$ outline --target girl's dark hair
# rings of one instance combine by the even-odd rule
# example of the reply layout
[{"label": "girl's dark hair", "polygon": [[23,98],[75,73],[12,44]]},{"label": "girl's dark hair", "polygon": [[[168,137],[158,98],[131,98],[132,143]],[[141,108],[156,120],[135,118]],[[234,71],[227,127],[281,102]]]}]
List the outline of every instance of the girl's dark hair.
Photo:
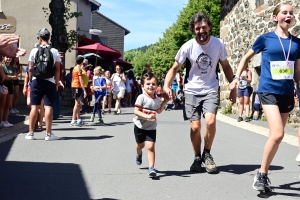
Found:
[{"label": "girl's dark hair", "polygon": [[127,74],[127,78],[130,80],[134,78],[134,74],[133,71],[129,70]]},{"label": "girl's dark hair", "polygon": [[194,33],[194,28],[196,23],[205,22],[206,22],[211,29],[213,28],[213,24],[210,19],[206,13],[199,12],[199,13],[194,14],[191,18],[189,24],[189,29],[192,33],[193,35]]},{"label": "girl's dark hair", "polygon": [[157,85],[158,83],[158,79],[156,74],[155,73],[155,72],[150,71],[146,73],[142,76],[141,83],[141,85],[144,85],[145,80],[152,80],[150,79],[155,78],[156,82]]},{"label": "girl's dark hair", "polygon": [[19,59],[15,58],[12,58],[12,62],[10,63],[15,63],[15,60],[17,60],[16,64],[17,68],[16,69],[17,73],[19,73],[21,69],[21,66],[19,62]]}]

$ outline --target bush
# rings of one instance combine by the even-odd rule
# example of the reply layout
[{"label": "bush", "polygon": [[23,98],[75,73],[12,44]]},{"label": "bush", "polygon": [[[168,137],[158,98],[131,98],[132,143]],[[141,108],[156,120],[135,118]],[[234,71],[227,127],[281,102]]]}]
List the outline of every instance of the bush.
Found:
[{"label": "bush", "polygon": [[229,104],[225,106],[222,111],[222,114],[232,114],[232,105]]}]

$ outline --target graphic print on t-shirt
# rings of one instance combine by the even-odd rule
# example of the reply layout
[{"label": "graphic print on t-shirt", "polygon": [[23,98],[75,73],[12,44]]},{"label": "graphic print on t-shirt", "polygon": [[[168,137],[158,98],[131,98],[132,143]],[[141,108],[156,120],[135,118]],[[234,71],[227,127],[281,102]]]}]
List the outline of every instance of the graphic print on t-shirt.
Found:
[{"label": "graphic print on t-shirt", "polygon": [[197,64],[199,69],[202,71],[201,74],[206,74],[209,67],[212,67],[212,61],[211,57],[203,52],[198,56],[198,57],[196,61]]}]

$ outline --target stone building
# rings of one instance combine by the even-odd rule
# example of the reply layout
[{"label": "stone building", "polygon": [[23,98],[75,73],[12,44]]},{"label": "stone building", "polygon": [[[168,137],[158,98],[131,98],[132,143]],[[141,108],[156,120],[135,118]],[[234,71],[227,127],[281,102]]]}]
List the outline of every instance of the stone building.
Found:
[{"label": "stone building", "polygon": [[[242,57],[252,46],[257,37],[262,34],[274,30],[275,26],[272,19],[272,13],[275,6],[282,2],[288,2],[293,6],[296,24],[289,30],[293,35],[299,37],[300,33],[300,9],[299,0],[282,1],[278,0],[221,0],[221,13],[220,38],[224,41],[228,54],[228,59],[235,73],[238,64]],[[258,85],[261,59],[261,55],[259,54],[253,57],[249,63],[249,67],[253,75],[252,86],[255,92]],[[228,96],[229,96],[228,83],[223,73],[221,75],[221,92],[220,96],[221,106],[225,106],[229,103]],[[238,108],[238,101],[233,108],[233,112],[236,112]]]}]

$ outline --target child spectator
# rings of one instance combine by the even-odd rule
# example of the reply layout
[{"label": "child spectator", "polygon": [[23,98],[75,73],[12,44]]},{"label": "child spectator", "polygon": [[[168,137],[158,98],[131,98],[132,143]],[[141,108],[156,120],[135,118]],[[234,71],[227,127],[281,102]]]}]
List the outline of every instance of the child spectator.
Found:
[{"label": "child spectator", "polygon": [[92,114],[90,120],[90,122],[93,122],[94,120],[95,115],[96,111],[97,111],[99,119],[98,118],[98,123],[102,124],[103,122],[101,110],[101,102],[106,94],[106,87],[107,87],[105,78],[101,76],[103,75],[103,73],[102,68],[99,66],[98,66],[94,69],[93,86],[91,86],[91,88],[94,93],[95,98],[95,102]]},{"label": "child spectator", "polygon": [[156,91],[157,92],[157,96],[160,97],[161,97],[162,91],[162,89],[161,84],[159,84]]},{"label": "child spectator", "polygon": [[112,92],[112,81],[110,77],[110,71],[106,71],[105,74],[106,84],[107,86],[106,91],[106,95],[103,100],[102,113],[106,112],[105,111],[105,106],[107,102],[108,112],[109,113],[111,113],[111,106],[113,93]]},{"label": "child spectator", "polygon": [[253,107],[254,112],[253,115],[253,120],[256,121],[258,120],[260,111],[261,110],[261,106],[259,98],[257,93],[256,93],[254,102]]},{"label": "child spectator", "polygon": [[91,90],[92,82],[93,81],[89,80],[87,88],[87,96],[88,106],[90,106],[90,103],[92,100],[93,91]]},{"label": "child spectator", "polygon": [[148,157],[149,165],[148,174],[151,178],[156,176],[156,171],[154,167],[155,159],[155,152],[156,132],[156,128],[157,124],[156,119],[156,112],[161,113],[164,109],[168,100],[168,96],[167,95],[162,103],[160,102],[160,98],[155,95],[158,83],[158,79],[154,72],[150,71],[143,75],[141,82],[141,85],[145,93],[139,95],[135,103],[134,113],[136,116],[133,120],[135,125],[134,126],[134,132],[137,145],[136,146],[137,155],[136,156],[136,164],[141,166],[142,162],[142,150],[145,145],[146,140],[146,147],[148,151]]}]

